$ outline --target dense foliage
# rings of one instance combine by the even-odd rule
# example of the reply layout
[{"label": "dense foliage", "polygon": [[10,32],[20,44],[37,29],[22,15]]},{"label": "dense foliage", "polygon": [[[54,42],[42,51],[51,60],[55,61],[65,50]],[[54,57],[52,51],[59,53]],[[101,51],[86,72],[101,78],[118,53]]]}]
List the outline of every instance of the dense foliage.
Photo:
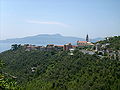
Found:
[{"label": "dense foliage", "polygon": [[0,59],[0,90],[18,90],[17,86],[16,88],[16,84],[15,80],[11,77],[7,75],[4,75],[4,73],[2,71],[4,64]]},{"label": "dense foliage", "polygon": [[118,60],[113,59],[109,60],[108,58],[99,58],[99,56],[95,55],[84,54],[79,51],[80,50],[76,50],[72,53],[75,55],[71,56],[68,51],[59,51],[61,52],[53,51],[48,51],[46,52],[37,50],[27,51],[26,51],[22,48],[20,48],[16,50],[11,50],[0,53],[0,58],[5,64],[5,68],[2,69],[2,72],[6,73],[6,72],[10,75],[16,77],[15,80],[17,81],[17,85],[20,89],[25,90],[120,90],[120,61]]},{"label": "dense foliage", "polygon": [[[109,60],[99,59],[96,55],[90,56],[92,55],[86,55],[78,51],[75,51],[73,56],[68,55],[68,53],[63,51],[64,52],[55,53],[57,52],[48,52],[32,51],[28,52],[24,51],[17,50],[19,51],[8,51],[1,54],[1,58],[5,61],[6,65],[6,68],[3,70],[5,71],[16,76],[18,81],[20,85],[24,86],[23,90],[24,89],[31,90],[37,90],[42,89],[44,90],[49,89],[47,90],[54,89],[63,89],[68,90],[66,89],[72,90],[76,90],[77,88],[81,89],[90,90],[88,89],[94,90],[98,89],[99,90],[110,90],[114,89],[119,90],[120,86],[120,61],[114,60]],[[35,72],[33,72],[31,71],[31,67],[35,67]]]},{"label": "dense foliage", "polygon": [[101,60],[95,56],[84,55],[81,53],[76,52],[73,57],[65,55],[61,55],[61,57],[56,56],[54,59],[55,61],[47,67],[47,69],[45,73],[39,76],[39,77],[32,81],[27,84],[27,86],[25,86],[26,89],[39,90],[40,88],[44,90],[54,90],[58,89],[63,90],[75,90],[79,89],[86,90],[97,90],[95,89],[102,90],[119,90],[120,88],[120,62],[115,60]]},{"label": "dense foliage", "polygon": [[109,43],[110,43],[109,47],[107,47],[113,50],[120,50],[120,36],[115,36],[113,37],[106,38],[106,40],[100,41],[98,42],[102,44]]}]

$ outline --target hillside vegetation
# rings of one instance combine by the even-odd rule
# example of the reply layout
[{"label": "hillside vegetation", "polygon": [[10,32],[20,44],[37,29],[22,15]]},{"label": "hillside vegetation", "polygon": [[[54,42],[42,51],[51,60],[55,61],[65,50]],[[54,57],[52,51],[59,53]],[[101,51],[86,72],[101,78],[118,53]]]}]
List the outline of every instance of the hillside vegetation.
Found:
[{"label": "hillside vegetation", "polygon": [[107,47],[113,50],[120,50],[120,36],[115,36],[113,37],[106,38],[106,40],[100,41],[97,43],[105,44],[106,43],[110,43],[109,47]]},{"label": "hillside vegetation", "polygon": [[44,52],[38,50],[26,51],[22,48],[17,49],[19,50],[11,50],[4,52],[0,54],[0,60],[1,60],[5,63],[4,67],[5,66],[2,70],[3,73],[7,73],[14,76],[17,83],[17,85],[18,89],[27,90],[120,90],[120,61],[118,60],[112,59],[114,60],[108,60],[110,59],[106,58],[101,59],[99,56],[95,55],[84,54],[77,50],[73,51],[74,55],[72,56],[69,55],[69,51],[59,51],[61,52],[53,51]]}]

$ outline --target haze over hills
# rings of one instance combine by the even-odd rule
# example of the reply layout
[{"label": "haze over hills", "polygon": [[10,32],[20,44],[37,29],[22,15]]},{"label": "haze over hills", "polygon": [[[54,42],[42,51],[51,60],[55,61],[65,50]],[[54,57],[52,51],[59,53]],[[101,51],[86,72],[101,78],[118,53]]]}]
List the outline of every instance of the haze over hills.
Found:
[{"label": "haze over hills", "polygon": [[[38,35],[25,37],[23,38],[16,38],[12,39],[0,40],[0,43],[22,43],[37,44],[45,45],[48,44],[65,44],[71,42],[73,44],[75,44],[77,40],[84,41],[85,39],[86,38],[82,38],[67,36],[63,36],[59,34],[51,34],[53,35],[49,34],[40,34]],[[96,38],[94,39],[89,40],[92,42],[95,42],[99,40],[102,40],[104,38]]]}]

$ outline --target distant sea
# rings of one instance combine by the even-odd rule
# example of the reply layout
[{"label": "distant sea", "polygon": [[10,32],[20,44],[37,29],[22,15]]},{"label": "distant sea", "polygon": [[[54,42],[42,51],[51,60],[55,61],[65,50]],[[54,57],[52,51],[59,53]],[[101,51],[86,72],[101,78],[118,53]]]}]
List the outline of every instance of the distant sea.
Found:
[{"label": "distant sea", "polygon": [[[14,44],[21,44],[19,43],[0,43],[0,53],[6,51],[6,50],[10,50],[11,49],[11,45]],[[38,46],[42,44],[32,44]],[[45,46],[44,44],[43,46]]]},{"label": "distant sea", "polygon": [[11,47],[12,43],[0,43],[0,53],[4,51],[9,50]]}]

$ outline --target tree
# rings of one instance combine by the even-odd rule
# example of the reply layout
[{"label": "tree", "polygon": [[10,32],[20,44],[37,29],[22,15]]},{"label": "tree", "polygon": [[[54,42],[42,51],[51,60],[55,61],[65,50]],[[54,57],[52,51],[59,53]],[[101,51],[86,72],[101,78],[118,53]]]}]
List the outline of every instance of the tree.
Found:
[{"label": "tree", "polygon": [[21,47],[21,44],[17,45],[18,44],[14,44],[10,46],[13,46],[11,48],[12,50],[16,50]]}]

